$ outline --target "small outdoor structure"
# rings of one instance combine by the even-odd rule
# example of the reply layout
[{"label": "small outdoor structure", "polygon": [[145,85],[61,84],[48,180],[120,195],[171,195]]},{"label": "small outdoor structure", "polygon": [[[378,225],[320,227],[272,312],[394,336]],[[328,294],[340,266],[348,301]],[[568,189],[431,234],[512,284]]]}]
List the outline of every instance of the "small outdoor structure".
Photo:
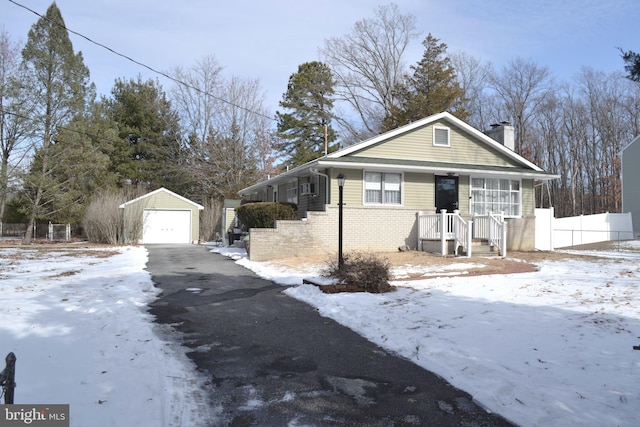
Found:
[{"label": "small outdoor structure", "polygon": [[241,230],[238,228],[237,219],[235,215],[235,209],[241,204],[241,200],[229,199],[225,199],[223,203],[221,222],[221,237],[223,245],[226,246],[232,245],[234,241],[240,238]]},{"label": "small outdoor structure", "polygon": [[140,228],[138,243],[145,244],[180,244],[197,243],[199,239],[199,211],[204,209],[204,207],[165,188],[161,188],[147,194],[120,205],[125,217],[125,226],[131,228],[136,227]]},{"label": "small outdoor structure", "polygon": [[514,127],[505,122],[496,124],[484,133],[444,111],[334,152],[240,191],[240,195],[249,200],[288,202],[298,205],[298,221],[278,221],[275,229],[250,229],[251,259],[257,261],[307,254],[334,253],[338,250],[338,213],[339,176],[345,177],[344,192],[344,251],[392,251],[402,247],[432,251],[445,255],[462,254],[468,255],[486,250],[505,256],[507,250],[535,250],[535,188],[538,182],[558,178],[555,174],[547,172],[514,151]]},{"label": "small outdoor structure", "polygon": [[640,237],[640,166],[640,136],[638,136],[621,151],[622,167],[622,213],[630,212],[632,216],[632,220],[634,233],[634,237]]}]

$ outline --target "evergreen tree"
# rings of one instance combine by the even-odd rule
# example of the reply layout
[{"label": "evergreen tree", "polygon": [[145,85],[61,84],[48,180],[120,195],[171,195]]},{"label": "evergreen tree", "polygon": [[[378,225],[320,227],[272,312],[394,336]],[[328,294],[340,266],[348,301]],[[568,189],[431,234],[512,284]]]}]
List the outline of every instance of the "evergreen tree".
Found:
[{"label": "evergreen tree", "polygon": [[118,175],[120,184],[145,185],[151,189],[166,186],[179,191],[175,186],[179,184],[182,149],[178,115],[172,108],[159,82],[151,80],[144,82],[139,76],[137,80],[117,80],[112,91],[112,98],[104,100],[110,118],[117,124],[119,135],[111,156],[111,168]]},{"label": "evergreen tree", "polygon": [[632,51],[624,51],[620,50],[625,64],[625,69],[628,73],[627,77],[631,80],[638,82],[640,82],[640,54]]},{"label": "evergreen tree", "polygon": [[57,127],[82,114],[90,98],[94,92],[94,87],[89,80],[89,69],[84,65],[82,53],[75,53],[59,9],[53,2],[48,9],[45,16],[37,21],[29,31],[27,42],[22,52],[22,66],[29,83],[25,88],[28,98],[36,104],[33,112],[34,128],[38,129],[40,135],[34,165],[24,179],[24,210],[29,219],[25,241],[30,242],[32,226],[36,219],[50,219],[54,213],[51,201],[57,199],[63,189],[56,185],[51,172],[61,164],[51,156],[51,148]]},{"label": "evergreen tree", "polygon": [[410,67],[414,75],[405,77],[405,83],[401,84],[396,87],[397,100],[399,104],[391,108],[384,122],[384,130],[390,130],[434,114],[447,111],[462,119],[467,115],[462,106],[464,92],[458,83],[454,69],[449,58],[446,53],[447,45],[443,43],[438,43],[438,39],[429,34],[423,42],[425,49],[422,59],[414,66]]},{"label": "evergreen tree", "polygon": [[[65,223],[80,223],[87,203],[92,196],[100,189],[111,189],[117,186],[116,176],[110,169],[111,162],[109,156],[117,139],[117,129],[114,123],[105,116],[103,104],[93,102],[87,115],[76,117],[71,123],[59,128],[53,139],[53,143],[48,150],[50,158],[55,159],[56,167],[51,170],[50,181],[59,189],[49,202],[54,222]],[[38,152],[31,169],[39,168],[40,157]]]},{"label": "evergreen tree", "polygon": [[289,113],[276,112],[278,135],[281,139],[278,152],[284,157],[286,166],[297,166],[322,156],[325,150],[325,134],[329,152],[338,148],[331,144],[337,137],[335,132],[331,125],[334,92],[332,75],[330,69],[324,64],[318,61],[305,63],[299,66],[297,73],[292,74],[289,80],[287,91],[278,105],[290,111]]}]

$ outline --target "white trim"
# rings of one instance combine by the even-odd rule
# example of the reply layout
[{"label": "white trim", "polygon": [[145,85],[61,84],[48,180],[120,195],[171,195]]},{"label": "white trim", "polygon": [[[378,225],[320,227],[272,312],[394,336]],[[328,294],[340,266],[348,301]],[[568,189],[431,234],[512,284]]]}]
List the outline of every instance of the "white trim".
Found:
[{"label": "white trim", "polygon": [[203,206],[198,204],[163,187],[158,189],[137,198],[124,203],[119,206],[119,208],[124,208],[129,205],[137,202],[141,200],[152,196],[161,192],[164,192],[185,202],[191,204],[195,206],[200,210],[204,210]]}]

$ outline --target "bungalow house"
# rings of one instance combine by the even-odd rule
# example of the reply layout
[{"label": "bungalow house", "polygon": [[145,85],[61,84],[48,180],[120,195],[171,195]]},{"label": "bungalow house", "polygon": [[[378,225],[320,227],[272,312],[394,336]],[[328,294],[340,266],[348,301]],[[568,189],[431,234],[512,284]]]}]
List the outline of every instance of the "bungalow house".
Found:
[{"label": "bungalow house", "polygon": [[329,254],[336,253],[338,244],[339,188],[338,175],[345,177],[343,187],[343,251],[393,251],[403,247],[440,252],[444,255],[460,252],[471,254],[473,241],[483,241],[488,245],[495,245],[502,254],[507,250],[533,250],[535,237],[534,188],[536,181],[557,178],[513,151],[514,129],[506,123],[492,126],[493,138],[446,112],[442,112],[332,153],[240,191],[240,195],[250,200],[290,202],[298,204],[299,221],[278,221],[275,229],[250,229],[250,259],[259,261],[311,253]]},{"label": "bungalow house", "polygon": [[640,136],[638,136],[622,150],[621,154],[622,162],[622,213],[630,212],[632,217],[633,232],[634,237],[640,236],[640,168],[637,167],[640,163]]}]

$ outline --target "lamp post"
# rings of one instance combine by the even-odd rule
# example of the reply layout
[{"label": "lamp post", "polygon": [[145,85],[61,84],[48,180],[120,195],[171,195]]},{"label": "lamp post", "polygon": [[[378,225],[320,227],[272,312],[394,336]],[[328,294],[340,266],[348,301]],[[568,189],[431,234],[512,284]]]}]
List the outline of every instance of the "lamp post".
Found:
[{"label": "lamp post", "polygon": [[343,253],[343,191],[346,178],[344,174],[341,171],[337,176],[338,185],[339,191],[339,211],[338,250],[338,266],[340,270],[343,266],[344,262]]}]

